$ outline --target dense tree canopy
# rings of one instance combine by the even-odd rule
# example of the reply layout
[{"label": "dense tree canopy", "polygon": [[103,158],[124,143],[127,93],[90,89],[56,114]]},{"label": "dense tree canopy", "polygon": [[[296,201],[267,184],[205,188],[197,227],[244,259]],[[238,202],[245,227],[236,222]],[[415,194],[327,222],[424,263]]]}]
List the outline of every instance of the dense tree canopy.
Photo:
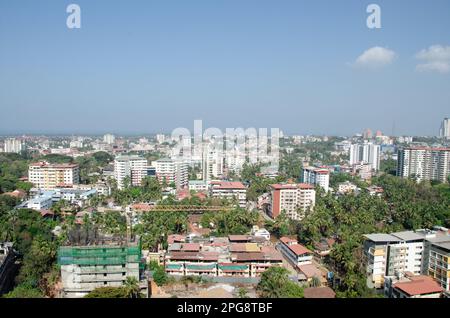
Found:
[{"label": "dense tree canopy", "polygon": [[450,197],[445,195],[439,187],[434,187],[427,183],[418,184],[411,180],[398,178],[390,175],[385,175],[378,178],[373,178],[372,183],[384,187],[384,193],[382,197],[370,196],[367,191],[363,191],[358,195],[335,196],[331,194],[324,196],[317,196],[314,212],[308,215],[301,223],[298,233],[299,240],[311,248],[313,243],[319,241],[322,237],[333,238],[337,241],[330,254],[329,264],[342,280],[342,284],[338,288],[338,296],[353,297],[364,297],[373,296],[372,291],[366,287],[365,272],[362,252],[363,234],[378,232],[383,232],[387,233],[407,229],[430,228],[435,225],[448,226],[450,217]]},{"label": "dense tree canopy", "polygon": [[289,279],[288,274],[288,270],[283,267],[270,267],[262,274],[261,279],[257,286],[257,290],[262,298],[303,298],[303,288],[299,285]]}]

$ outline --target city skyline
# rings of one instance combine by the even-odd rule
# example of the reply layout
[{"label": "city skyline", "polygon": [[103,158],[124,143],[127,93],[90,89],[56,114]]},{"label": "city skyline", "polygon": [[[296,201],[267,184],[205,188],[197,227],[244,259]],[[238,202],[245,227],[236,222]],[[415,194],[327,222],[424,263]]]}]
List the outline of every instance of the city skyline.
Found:
[{"label": "city skyline", "polygon": [[285,1],[281,4],[270,1],[239,3],[220,1],[213,4],[203,1],[165,3],[136,1],[133,6],[123,2],[108,3],[104,1],[91,2],[80,0],[82,29],[68,29],[66,25],[66,4],[44,1],[33,3],[20,1],[0,4],[0,39],[4,44],[0,54],[0,108],[4,114],[0,119],[0,134],[98,134],[113,132],[117,134],[168,133],[179,126],[191,129],[193,120],[201,118],[208,127],[247,127],[281,128],[286,134],[351,135],[369,127],[387,134],[402,135],[438,136],[441,119],[449,116],[449,100],[450,23],[446,15],[450,8],[449,1],[435,1],[432,8],[424,1],[376,1],[381,9],[381,29],[369,29],[366,24],[368,2],[355,1],[342,3]]}]

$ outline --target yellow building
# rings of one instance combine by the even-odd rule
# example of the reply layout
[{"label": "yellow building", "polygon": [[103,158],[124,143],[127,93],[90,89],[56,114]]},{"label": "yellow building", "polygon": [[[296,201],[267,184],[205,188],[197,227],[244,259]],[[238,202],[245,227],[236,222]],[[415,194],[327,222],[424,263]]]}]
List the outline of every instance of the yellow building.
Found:
[{"label": "yellow building", "polygon": [[37,162],[29,165],[28,177],[29,181],[36,187],[42,189],[53,189],[59,187],[63,187],[72,186],[75,184],[79,184],[79,165],[75,164],[51,164],[47,162]]}]

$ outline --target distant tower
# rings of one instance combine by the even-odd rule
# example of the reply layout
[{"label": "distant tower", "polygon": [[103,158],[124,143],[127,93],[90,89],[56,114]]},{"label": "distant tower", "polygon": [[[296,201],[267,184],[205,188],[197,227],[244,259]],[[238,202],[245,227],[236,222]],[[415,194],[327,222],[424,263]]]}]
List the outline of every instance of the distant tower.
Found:
[{"label": "distant tower", "polygon": [[20,153],[23,149],[23,144],[21,140],[19,139],[13,138],[9,138],[4,141],[4,152],[7,153]]},{"label": "distant tower", "polygon": [[450,139],[450,121],[448,118],[444,118],[444,119],[441,124],[440,131],[440,132],[439,136],[444,139]]},{"label": "distant tower", "polygon": [[372,132],[369,128],[367,129],[363,132],[363,138],[366,139],[371,139],[372,137]]},{"label": "distant tower", "polygon": [[111,134],[106,134],[105,136],[104,134],[103,141],[108,144],[113,144],[115,141],[115,136]]}]

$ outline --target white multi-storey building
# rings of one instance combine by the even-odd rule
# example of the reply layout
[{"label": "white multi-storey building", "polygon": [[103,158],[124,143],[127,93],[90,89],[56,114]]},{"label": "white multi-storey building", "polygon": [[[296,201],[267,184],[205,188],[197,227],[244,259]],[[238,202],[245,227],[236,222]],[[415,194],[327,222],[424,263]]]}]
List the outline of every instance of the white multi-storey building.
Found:
[{"label": "white multi-storey building", "polygon": [[115,140],[115,136],[112,134],[105,134],[103,137],[103,139],[104,143],[109,144],[109,145],[114,144]]},{"label": "white multi-storey building", "polygon": [[228,199],[236,199],[240,207],[245,208],[246,206],[246,194],[247,188],[240,182],[226,182],[212,181],[211,184],[210,193],[212,197],[216,197]]},{"label": "white multi-storey building", "polygon": [[163,158],[156,161],[152,162],[152,166],[156,168],[156,175],[160,183],[164,183],[164,181],[169,185],[172,183],[174,183],[177,189],[185,188],[188,184],[188,164],[184,161],[180,159]]},{"label": "white multi-storey building", "polygon": [[18,139],[14,138],[9,138],[4,141],[4,152],[7,153],[19,153],[22,151],[23,147],[22,141]]},{"label": "white multi-storey building", "polygon": [[441,138],[450,139],[450,122],[449,118],[445,118],[442,123],[440,129],[440,136]]},{"label": "white multi-storey building", "polygon": [[215,149],[214,147],[210,147],[210,145],[205,145],[203,149],[203,158],[202,162],[203,174],[203,180],[207,180],[205,181],[221,178],[224,172],[224,157],[222,149]]},{"label": "white multi-storey building", "polygon": [[338,186],[337,192],[343,194],[352,193],[357,191],[357,186],[349,181],[344,181],[346,182],[339,183]]},{"label": "white multi-storey building", "polygon": [[380,166],[380,146],[375,144],[371,142],[366,142],[358,144],[352,144],[350,147],[350,165],[357,164],[361,163],[370,164],[373,170],[378,171]]},{"label": "white multi-storey building", "polygon": [[315,203],[315,197],[316,193],[313,185],[301,183],[302,184],[274,184],[270,186],[271,191],[270,196],[270,201],[268,213],[274,219],[284,211],[288,217],[295,220],[299,220],[303,219],[307,211],[313,210]]},{"label": "white multi-storey building", "polygon": [[422,267],[424,243],[424,238],[422,235],[410,231],[388,234],[371,234],[365,235],[366,240],[364,244],[364,248],[367,259],[367,272],[368,276],[367,283],[368,287],[381,288],[384,286],[384,280],[386,276],[394,276],[400,273],[409,272],[419,276],[422,272]]},{"label": "white multi-storey building", "polygon": [[156,141],[160,144],[164,143],[165,141],[165,135],[163,134],[157,134],[156,137]]},{"label": "white multi-storey building", "polygon": [[83,148],[83,140],[81,139],[75,139],[71,141],[70,142],[69,147],[72,148]]},{"label": "white multi-storey building", "polygon": [[302,176],[301,178],[303,183],[311,184],[314,185],[318,185],[324,189],[327,193],[329,190],[329,177],[330,173],[328,169],[324,169],[313,167],[303,167],[302,172]]},{"label": "white multi-storey building", "polygon": [[382,288],[387,277],[400,277],[407,273],[414,275],[429,275],[436,279],[445,290],[449,291],[450,275],[450,234],[448,229],[444,228],[439,228],[439,230],[427,230],[407,231],[388,234],[381,233],[369,234],[365,235],[364,252],[367,262],[367,286],[374,288]]},{"label": "white multi-storey building", "polygon": [[415,177],[417,181],[430,180],[437,180],[445,183],[450,173],[450,148],[439,148],[417,147],[409,147],[398,150],[398,155],[397,176],[408,178],[409,177]]},{"label": "white multi-storey building", "polygon": [[75,184],[79,184],[79,165],[75,164],[51,164],[47,162],[37,162],[29,165],[28,176],[28,180],[36,187],[42,189],[53,189],[57,187],[65,187],[72,186]]},{"label": "white multi-storey building", "polygon": [[124,181],[126,177],[130,177],[131,185],[136,186],[140,186],[143,178],[147,176],[148,166],[148,162],[145,158],[138,156],[119,155],[115,158],[114,165],[114,176],[117,182],[118,189],[124,189]]},{"label": "white multi-storey building", "polygon": [[208,189],[208,183],[202,180],[189,180],[188,185],[189,190],[192,191],[207,191]]},{"label": "white multi-storey building", "polygon": [[39,211],[42,210],[50,209],[53,204],[52,196],[44,195],[42,196],[38,196],[32,199],[27,202],[27,208]]},{"label": "white multi-storey building", "polygon": [[238,149],[231,149],[226,151],[225,158],[225,162],[224,164],[226,169],[229,174],[231,172],[238,173],[241,171],[244,164],[246,160],[245,153],[241,151]]}]

